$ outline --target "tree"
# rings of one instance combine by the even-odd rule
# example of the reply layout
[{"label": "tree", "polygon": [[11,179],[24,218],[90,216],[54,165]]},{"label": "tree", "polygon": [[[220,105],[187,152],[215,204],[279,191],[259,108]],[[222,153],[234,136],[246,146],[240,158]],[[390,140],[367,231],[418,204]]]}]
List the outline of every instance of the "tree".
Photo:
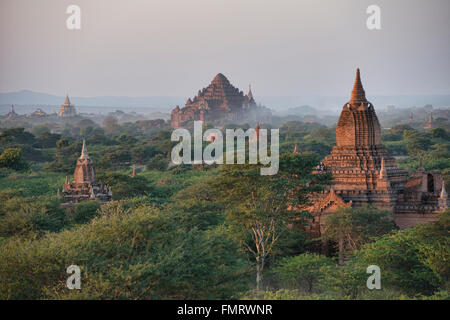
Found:
[{"label": "tree", "polygon": [[315,288],[324,275],[320,271],[320,269],[326,266],[333,266],[334,264],[331,258],[322,255],[310,253],[305,253],[297,256],[285,258],[271,271],[276,274],[283,280],[293,282],[297,286],[305,287],[309,294],[313,293]]},{"label": "tree", "polygon": [[437,127],[439,128],[432,128],[430,132],[433,138],[440,138],[445,140],[449,140],[449,135],[445,129],[441,127]]},{"label": "tree", "polygon": [[31,133],[37,137],[41,137],[40,136],[45,133],[50,133],[50,129],[45,125],[38,125],[34,127],[33,127],[31,131],[33,132]]},{"label": "tree", "polygon": [[118,138],[117,136],[117,141],[121,144],[127,145],[129,146],[135,144],[137,141],[137,139],[132,136],[124,134],[121,134]]},{"label": "tree", "polygon": [[39,147],[44,148],[51,148],[55,147],[57,142],[61,139],[61,135],[57,134],[53,134],[49,132],[45,131],[38,136],[37,142]]},{"label": "tree", "polygon": [[112,146],[106,149],[96,163],[98,168],[105,169],[122,169],[129,168],[131,164],[132,160],[131,151],[130,153],[130,148],[124,145],[117,146]]},{"label": "tree", "polygon": [[97,212],[100,207],[100,205],[97,201],[93,200],[94,201],[84,201],[70,207],[66,209],[68,212],[68,217],[70,221],[75,224],[82,224],[88,222],[97,215]]},{"label": "tree", "polygon": [[158,171],[166,170],[169,162],[167,158],[161,154],[157,154],[157,155],[150,159],[147,164],[147,169],[154,170],[160,170]]},{"label": "tree", "polygon": [[131,197],[136,197],[150,195],[152,192],[152,185],[143,177],[138,175],[134,177],[115,172],[105,172],[97,175],[97,179],[110,187],[113,193],[113,197],[118,200]]},{"label": "tree", "polygon": [[[430,147],[432,144],[430,135],[427,133],[418,132],[414,132],[414,133],[404,135],[407,141],[407,146],[408,152],[410,156],[415,156],[420,154],[430,149]],[[405,133],[407,132],[406,130]]]},{"label": "tree", "polygon": [[35,140],[35,136],[32,134],[28,132],[24,131],[24,128],[12,128],[10,129],[2,130],[0,134],[0,142],[2,145],[9,144],[17,145],[26,144],[32,145],[33,144]]},{"label": "tree", "polygon": [[401,290],[411,296],[418,294],[431,294],[438,288],[438,280],[436,276],[430,268],[420,261],[423,257],[415,246],[415,228],[411,228],[387,234],[374,241],[363,246],[360,250],[356,252],[356,258],[360,266],[378,265],[382,271],[383,286]]},{"label": "tree", "polygon": [[280,169],[278,174],[273,176],[260,176],[260,165],[234,165],[221,167],[219,175],[211,184],[218,201],[224,204],[228,222],[235,231],[242,245],[255,259],[256,269],[256,287],[259,292],[263,278],[263,273],[267,258],[273,253],[281,235],[291,226],[296,227],[304,223],[302,217],[306,217],[304,210],[308,202],[308,195],[315,188],[307,187],[305,182],[310,182],[312,170],[319,160],[312,155],[304,156],[293,154],[284,154],[280,159]]},{"label": "tree", "polygon": [[104,128],[107,135],[117,135],[120,129],[120,125],[118,123],[118,119],[113,116],[108,116],[104,119],[103,124]]},{"label": "tree", "polygon": [[321,267],[319,271],[321,274],[319,281],[319,287],[325,292],[330,292],[335,296],[347,299],[357,299],[362,290],[367,290],[366,283],[368,275],[366,271],[369,264],[365,263],[361,263],[355,259],[350,259],[342,265],[337,265],[331,264]]},{"label": "tree", "polygon": [[2,154],[0,156],[0,167],[11,169],[18,171],[26,170],[29,169],[29,165],[24,160],[22,156],[22,152],[21,149],[17,148],[9,148],[5,150],[4,150]]},{"label": "tree", "polygon": [[365,243],[371,241],[374,237],[382,235],[394,229],[395,225],[389,218],[392,214],[388,211],[381,210],[368,206],[360,208],[341,208],[336,213],[329,216],[326,221],[326,225],[324,239],[330,239],[338,243],[339,264],[343,266],[346,251],[359,249]]},{"label": "tree", "polygon": [[435,222],[419,225],[414,228],[414,233],[415,237],[414,241],[414,246],[418,251],[420,261],[426,266],[430,268],[440,281],[440,285],[445,288],[450,289],[450,264],[448,263],[450,260],[450,240],[449,236],[450,226],[450,209],[448,209],[439,215],[439,220]]},{"label": "tree", "polygon": [[156,155],[155,149],[153,146],[143,145],[139,145],[131,149],[132,159],[134,163],[144,164],[151,158]]},{"label": "tree", "polygon": [[62,229],[66,220],[65,212],[56,199],[41,199],[38,201],[37,197],[22,198],[14,197],[2,203],[2,210],[0,210],[0,237],[21,236],[26,236],[30,234],[39,234],[48,231],[56,232]]},{"label": "tree", "polygon": [[55,161],[46,164],[45,168],[50,171],[57,172],[61,172],[69,174],[73,173],[77,159],[80,155],[81,149],[81,145],[80,141],[71,142],[66,138],[62,138],[56,142],[56,146]]},{"label": "tree", "polygon": [[203,181],[182,189],[170,199],[173,201],[168,206],[168,210],[172,211],[181,220],[182,224],[190,228],[196,228],[200,230],[205,230],[216,226],[224,222],[224,208],[223,204],[215,200],[215,192],[209,185],[208,181]]}]

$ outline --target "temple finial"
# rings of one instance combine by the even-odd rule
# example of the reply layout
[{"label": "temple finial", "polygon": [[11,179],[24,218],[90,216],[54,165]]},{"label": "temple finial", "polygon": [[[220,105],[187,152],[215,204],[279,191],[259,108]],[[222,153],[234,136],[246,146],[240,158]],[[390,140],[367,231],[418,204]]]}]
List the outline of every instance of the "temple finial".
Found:
[{"label": "temple finial", "polygon": [[68,94],[66,94],[65,103],[63,104],[67,105],[70,105],[70,102]]},{"label": "temple finial", "polygon": [[350,104],[355,104],[363,102],[367,102],[367,100],[365,96],[365,92],[361,81],[360,73],[360,69],[358,67],[356,70],[356,75],[354,85],[351,94]]},{"label": "temple finial", "polygon": [[296,142],[293,153],[296,154],[300,153],[298,151],[298,145]]},{"label": "temple finial", "polygon": [[251,89],[251,84],[249,84],[248,96],[249,100],[253,99],[253,95]]}]

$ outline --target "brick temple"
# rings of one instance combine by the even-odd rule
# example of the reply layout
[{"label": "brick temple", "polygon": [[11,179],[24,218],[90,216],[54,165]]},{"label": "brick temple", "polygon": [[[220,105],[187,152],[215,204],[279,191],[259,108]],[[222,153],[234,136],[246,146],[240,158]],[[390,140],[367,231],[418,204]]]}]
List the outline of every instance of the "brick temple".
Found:
[{"label": "brick temple", "polygon": [[427,171],[423,168],[421,160],[418,171],[410,174],[405,170],[398,168],[393,157],[388,154],[381,142],[381,128],[373,104],[366,99],[365,93],[361,80],[359,68],[356,70],[356,77],[351,95],[350,101],[344,105],[336,129],[336,145],[318,168],[317,173],[324,172],[330,172],[333,180],[331,186],[326,190],[314,197],[313,206],[309,209],[314,217],[314,225],[319,235],[325,223],[327,215],[331,214],[341,207],[359,207],[366,203],[379,208],[388,210],[394,213],[394,221],[401,229],[411,227],[418,223],[437,220],[436,214],[445,210],[448,206],[447,194],[442,176],[438,171]]},{"label": "brick temple", "polygon": [[67,94],[65,100],[64,104],[61,105],[58,114],[58,116],[63,117],[68,117],[75,116],[76,114],[75,106],[72,104],[71,104],[68,96]]},{"label": "brick temple", "polygon": [[[76,167],[74,173],[74,179],[70,184],[67,177],[62,190],[62,196],[66,205],[68,205],[86,200],[92,200],[96,199],[102,202],[107,202],[112,200],[112,192],[109,187],[97,182],[95,176],[95,172],[92,159],[89,157],[85,141],[83,139],[83,143],[81,155],[77,160]],[[59,195],[59,188],[58,193]]]},{"label": "brick temple", "polygon": [[198,93],[193,99],[189,98],[186,103],[184,109],[177,106],[171,111],[171,124],[173,128],[177,128],[191,125],[192,121],[215,122],[240,122],[248,120],[253,121],[261,121],[271,116],[269,109],[257,105],[255,101],[250,87],[246,95],[237,88],[233,86],[223,74],[219,73],[214,78],[209,86],[198,91]]}]

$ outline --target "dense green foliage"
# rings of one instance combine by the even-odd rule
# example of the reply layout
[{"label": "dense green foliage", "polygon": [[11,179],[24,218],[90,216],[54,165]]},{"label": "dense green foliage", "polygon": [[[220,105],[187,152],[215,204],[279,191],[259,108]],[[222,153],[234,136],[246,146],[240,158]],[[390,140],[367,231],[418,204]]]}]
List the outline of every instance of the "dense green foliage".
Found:
[{"label": "dense green foliage", "polygon": [[[238,253],[235,243],[219,229],[200,231],[195,228],[186,228],[168,213],[144,206],[131,211],[126,209],[119,203],[113,203],[102,209],[101,215],[83,226],[56,234],[49,234],[39,239],[13,239],[2,246],[0,276],[1,284],[0,297],[8,299],[67,298],[100,299],[164,299],[172,298],[185,299],[230,298],[245,283],[242,278],[247,272],[246,262]],[[66,275],[64,270],[71,264],[79,265],[83,273],[83,290],[69,291],[65,286]]]},{"label": "dense green foliage", "polygon": [[5,150],[4,150],[2,154],[0,156],[0,168],[4,168],[11,169],[18,171],[22,171],[28,169],[29,165],[25,162],[22,156],[22,152],[21,149],[17,148],[9,148]]},{"label": "dense green foliage", "polygon": [[[441,215],[441,220],[405,230],[396,230],[387,212],[368,207],[344,210],[331,218],[322,240],[308,238],[309,216],[306,210],[310,193],[320,190],[331,178],[327,175],[311,175],[312,170],[335,144],[335,129],[312,123],[289,121],[280,125],[280,169],[276,176],[260,176],[259,165],[210,166],[206,165],[169,165],[170,153],[174,143],[170,139],[171,132],[163,120],[147,120],[120,124],[114,116],[108,116],[101,125],[87,118],[59,127],[49,124],[35,126],[30,131],[19,128],[3,129],[0,136],[0,298],[11,299],[285,299],[449,299],[450,258],[449,211]],[[414,126],[399,125],[383,132],[382,141],[391,154],[400,157],[396,163],[411,171],[417,169],[421,155],[425,169],[440,169],[448,186],[450,179],[450,135],[447,128],[436,128],[426,131]],[[94,161],[97,179],[111,187],[115,201],[105,205],[91,200],[72,206],[62,206],[56,191],[63,186],[65,175],[71,180],[76,160],[81,150],[82,138],[86,139],[90,156]],[[368,290],[366,268],[373,263],[381,268],[382,290]],[[81,290],[66,289],[67,266],[78,265],[82,272]],[[330,244],[329,256],[321,255],[321,240]],[[131,176],[133,164],[137,166],[135,178]],[[300,154],[292,153],[296,144]],[[260,273],[256,285],[254,279]]]}]

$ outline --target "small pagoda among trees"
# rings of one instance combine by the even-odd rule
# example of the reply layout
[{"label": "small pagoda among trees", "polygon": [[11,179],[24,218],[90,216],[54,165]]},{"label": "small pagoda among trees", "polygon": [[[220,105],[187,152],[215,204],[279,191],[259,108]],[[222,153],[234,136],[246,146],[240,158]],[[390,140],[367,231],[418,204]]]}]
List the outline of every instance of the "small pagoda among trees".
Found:
[{"label": "small pagoda among trees", "polygon": [[85,200],[93,199],[97,199],[104,203],[112,200],[112,190],[106,185],[104,185],[96,181],[95,176],[95,172],[92,159],[89,157],[85,141],[84,139],[81,154],[77,161],[74,173],[74,179],[70,184],[67,175],[62,191],[62,196],[64,200],[64,204],[69,205],[73,203],[78,203]]}]

